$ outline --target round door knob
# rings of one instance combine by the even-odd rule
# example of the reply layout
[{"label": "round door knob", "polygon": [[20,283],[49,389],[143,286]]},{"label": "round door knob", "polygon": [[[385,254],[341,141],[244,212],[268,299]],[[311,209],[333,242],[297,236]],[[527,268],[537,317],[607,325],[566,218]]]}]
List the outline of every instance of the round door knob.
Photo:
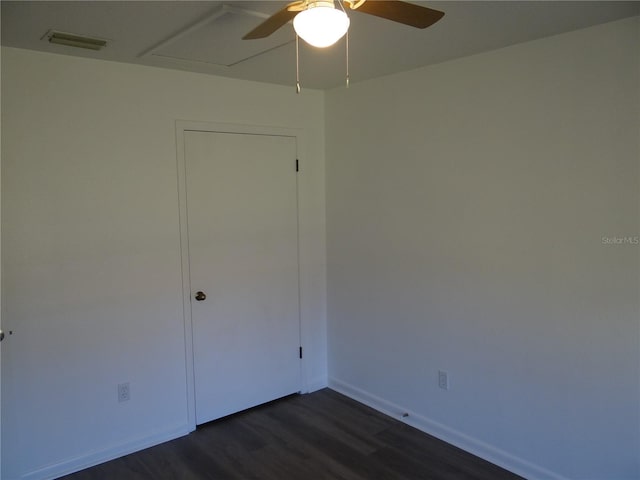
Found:
[{"label": "round door knob", "polygon": [[198,301],[203,301],[206,299],[206,295],[204,292],[200,291],[198,291],[195,296],[195,300]]}]

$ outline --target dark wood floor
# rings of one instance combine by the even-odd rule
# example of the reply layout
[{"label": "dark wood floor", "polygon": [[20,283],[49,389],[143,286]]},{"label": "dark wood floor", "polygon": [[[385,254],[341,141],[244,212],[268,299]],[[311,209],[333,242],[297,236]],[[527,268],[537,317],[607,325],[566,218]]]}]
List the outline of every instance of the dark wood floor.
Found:
[{"label": "dark wood floor", "polygon": [[360,480],[407,479],[441,479],[510,480],[522,478],[328,389],[307,395],[295,395],[201,426],[189,435],[97,466],[62,478],[69,480],[115,479],[119,480],[204,479],[218,480],[247,479],[273,480],[322,479]]}]

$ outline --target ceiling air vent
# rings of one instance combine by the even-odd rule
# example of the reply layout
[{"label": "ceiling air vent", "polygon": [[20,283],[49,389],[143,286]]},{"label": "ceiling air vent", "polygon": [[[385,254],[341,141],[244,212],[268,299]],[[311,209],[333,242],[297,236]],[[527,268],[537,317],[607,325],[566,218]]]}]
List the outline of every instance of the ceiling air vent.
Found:
[{"label": "ceiling air vent", "polygon": [[46,39],[50,43],[63,45],[80,48],[95,50],[100,50],[107,46],[107,40],[96,38],[51,30],[44,35],[43,39]]}]

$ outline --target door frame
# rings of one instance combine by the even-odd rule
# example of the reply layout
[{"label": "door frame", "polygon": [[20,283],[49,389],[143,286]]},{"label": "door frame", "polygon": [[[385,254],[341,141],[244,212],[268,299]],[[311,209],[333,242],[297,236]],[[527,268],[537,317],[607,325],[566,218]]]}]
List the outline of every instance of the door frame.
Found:
[{"label": "door frame", "polygon": [[[296,144],[296,158],[300,158],[300,152],[305,150],[301,145],[305,143],[304,132],[300,129],[270,126],[249,125],[177,120],[176,125],[176,146],[180,241],[183,309],[186,377],[187,423],[190,431],[196,430],[196,414],[193,335],[193,328],[191,306],[191,295],[187,209],[185,138],[185,133],[194,131],[201,132],[260,135],[294,137]],[[300,244],[300,222],[299,179],[296,175],[298,247],[297,251],[298,273],[298,309],[300,344],[304,351],[303,318],[301,307],[302,298]],[[301,392],[309,392],[309,387],[305,355],[301,360]]]}]

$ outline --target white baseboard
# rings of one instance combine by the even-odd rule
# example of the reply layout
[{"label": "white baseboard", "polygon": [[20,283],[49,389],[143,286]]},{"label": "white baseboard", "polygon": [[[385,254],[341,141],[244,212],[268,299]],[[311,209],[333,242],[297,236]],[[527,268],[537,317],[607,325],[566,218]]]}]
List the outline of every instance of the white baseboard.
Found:
[{"label": "white baseboard", "polygon": [[[318,378],[308,384],[308,393],[328,387],[387,415],[510,471],[531,480],[570,480],[564,477],[460,432],[409,410],[375,395],[335,378],[323,379]],[[187,424],[172,429],[166,430],[73,458],[32,471],[22,476],[21,480],[48,480],[72,473],[188,434],[192,429]],[[408,417],[403,417],[403,413],[408,413]]]},{"label": "white baseboard", "polygon": [[[329,378],[329,388],[345,395],[378,411],[431,435],[525,478],[532,480],[569,480],[567,478],[527,461],[486,443],[432,420],[347,383],[335,378]],[[406,412],[409,416],[403,417]]]},{"label": "white baseboard", "polygon": [[166,430],[155,432],[147,436],[131,440],[102,449],[46,466],[20,476],[21,480],[48,480],[57,478],[66,475],[133,453],[188,434],[193,429],[186,425],[181,426]]}]

